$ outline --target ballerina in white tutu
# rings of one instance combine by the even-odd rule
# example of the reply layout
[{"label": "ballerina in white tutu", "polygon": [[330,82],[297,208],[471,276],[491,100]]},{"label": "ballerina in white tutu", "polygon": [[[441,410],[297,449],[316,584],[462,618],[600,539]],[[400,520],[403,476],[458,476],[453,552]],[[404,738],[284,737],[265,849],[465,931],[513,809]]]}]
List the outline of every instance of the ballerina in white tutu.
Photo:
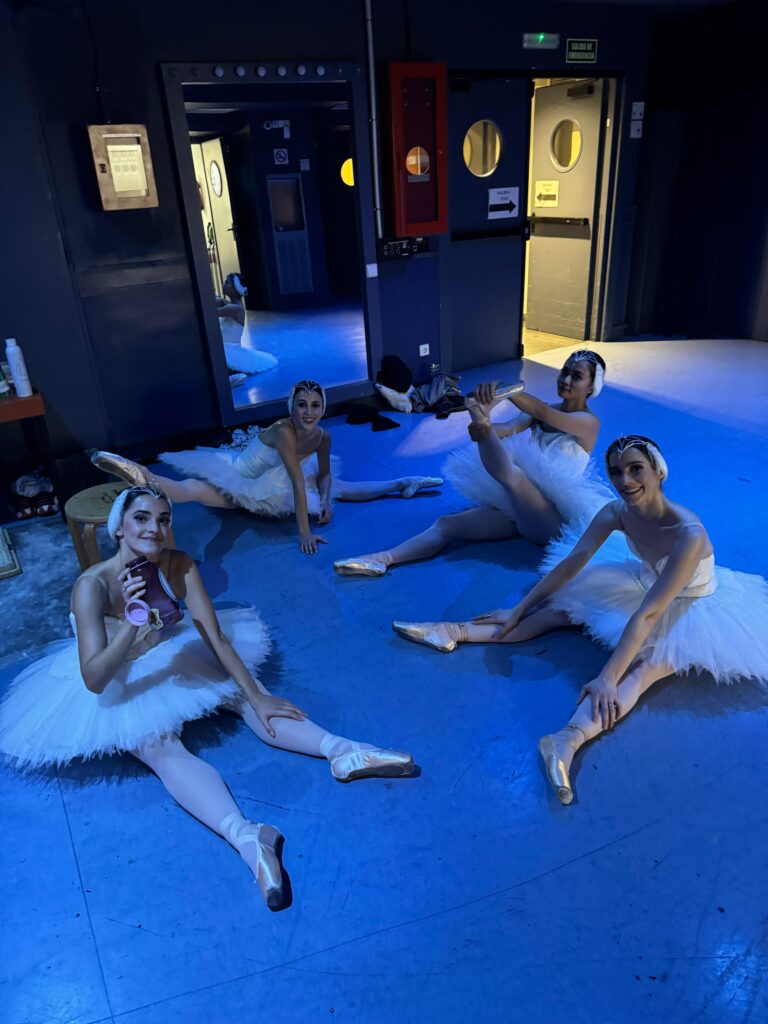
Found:
[{"label": "ballerina in white tutu", "polygon": [[[234,609],[216,613],[193,560],[182,551],[166,549],[171,523],[171,504],[161,491],[140,485],[120,493],[113,506],[107,528],[119,544],[116,555],[88,569],[73,586],[71,616],[77,639],[53,642],[42,658],[20,673],[0,707],[0,752],[24,770],[127,751],[151,769],[181,806],[230,843],[249,865],[268,905],[274,909],[283,903],[283,886],[279,856],[283,837],[274,826],[247,821],[223,780],[212,766],[189,752],[180,736],[184,723],[223,708],[235,711],[264,743],[330,761],[333,776],[342,782],[366,776],[400,776],[414,771],[411,755],[338,737],[310,721],[303,711],[284,699],[272,696],[251,672],[269,652],[269,639],[255,609]],[[188,615],[183,619],[178,601],[184,599]],[[144,562],[143,568],[134,568],[134,558]]]},{"label": "ballerina in white tutu", "polygon": [[605,505],[578,540],[572,527],[550,545],[544,564],[548,574],[512,609],[489,613],[466,622],[438,623],[394,623],[395,630],[407,638],[449,652],[461,643],[522,642],[554,629],[578,624],[613,651],[601,673],[582,688],[576,711],[562,731],[543,737],[538,746],[560,803],[569,804],[574,797],[568,773],[575,753],[583,744],[610,729],[634,707],[639,697],[661,678],[690,671],[708,672],[721,684],[747,678],[768,684],[768,582],[761,577],[715,566],[713,548],[704,526],[694,513],[668,499],[662,488],[669,471],[657,445],[645,436],[620,436],[606,451],[606,467],[620,499]]},{"label": "ballerina in white tutu", "polygon": [[[468,432],[477,445],[458,450],[447,458],[442,472],[456,490],[479,506],[462,512],[441,516],[426,530],[389,549],[334,562],[335,571],[343,575],[382,576],[391,566],[434,556],[453,540],[481,541],[523,537],[543,547],[569,521],[587,522],[610,497],[608,489],[589,472],[590,455],[596,443],[600,422],[586,403],[603,388],[605,363],[597,353],[583,349],[569,355],[557,378],[559,403],[552,405],[513,386],[506,395],[494,383],[482,384],[467,402],[472,422]],[[520,412],[510,421],[490,425],[490,410],[506,396]]]},{"label": "ballerina in white tutu", "polygon": [[319,425],[326,408],[326,397],[323,387],[314,380],[302,380],[292,387],[288,401],[290,418],[280,420],[263,430],[241,450],[228,446],[217,448],[199,447],[191,451],[160,454],[160,460],[193,478],[178,481],[151,473],[144,467],[113,453],[97,452],[91,457],[95,465],[132,483],[155,483],[175,502],[196,501],[211,507],[241,507],[258,514],[273,517],[296,515],[300,551],[314,555],[325,540],[310,530],[309,515],[316,517],[319,526],[331,522],[333,499],[344,501],[367,501],[395,492],[408,499],[421,490],[441,486],[443,478],[411,476],[382,481],[349,482],[333,477],[340,469],[340,460],[331,456],[331,435]]}]

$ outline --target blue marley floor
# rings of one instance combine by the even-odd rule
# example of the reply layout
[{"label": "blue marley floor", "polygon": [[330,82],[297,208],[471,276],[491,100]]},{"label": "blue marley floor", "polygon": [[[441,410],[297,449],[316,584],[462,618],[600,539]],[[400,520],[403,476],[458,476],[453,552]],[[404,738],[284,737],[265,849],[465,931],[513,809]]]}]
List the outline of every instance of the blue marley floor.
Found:
[{"label": "blue marley floor", "polygon": [[[15,1024],[116,1021],[122,1024],[184,1024],[255,1021],[408,1024],[478,1020],[545,1024],[762,1023],[768,1020],[766,696],[748,684],[719,689],[704,677],[661,683],[612,734],[585,747],[575,775],[576,802],[562,808],[548,790],[534,750],[538,736],[565,723],[581,685],[597,672],[606,655],[586,637],[568,631],[513,647],[465,646],[450,656],[408,643],[391,633],[392,619],[462,618],[512,600],[534,582],[539,551],[523,541],[466,544],[433,561],[399,568],[381,580],[334,577],[331,561],[398,541],[463,503],[446,487],[440,495],[339,505],[321,554],[309,559],[297,551],[293,522],[263,522],[244,513],[179,506],[175,520],[176,542],[195,556],[217,604],[254,602],[260,609],[276,644],[261,678],[338,733],[413,750],[422,771],[420,778],[336,784],[325,763],[263,747],[237,719],[223,718],[188,726],[186,740],[221,770],[246,813],[282,828],[295,902],[278,915],[267,912],[244,864],[225,843],[186,815],[151,775],[127,759],[67,768],[46,781],[0,772],[5,824],[1,1020]],[[768,486],[765,481],[768,347],[755,342],[682,342],[599,345],[609,364],[607,388],[594,405],[604,420],[600,450],[618,433],[640,431],[658,440],[670,464],[669,494],[702,514],[721,564],[768,575]],[[465,413],[446,420],[393,414],[402,427],[382,433],[332,420],[329,425],[348,480],[436,470],[446,452],[465,440]],[[552,399],[559,351],[524,361],[523,374],[532,392]],[[14,607],[0,586],[6,620],[29,620],[31,609]],[[18,668],[22,651],[0,676],[5,686]],[[468,384],[490,375],[487,369],[464,376]],[[499,369],[507,380],[520,370],[514,363]]]}]

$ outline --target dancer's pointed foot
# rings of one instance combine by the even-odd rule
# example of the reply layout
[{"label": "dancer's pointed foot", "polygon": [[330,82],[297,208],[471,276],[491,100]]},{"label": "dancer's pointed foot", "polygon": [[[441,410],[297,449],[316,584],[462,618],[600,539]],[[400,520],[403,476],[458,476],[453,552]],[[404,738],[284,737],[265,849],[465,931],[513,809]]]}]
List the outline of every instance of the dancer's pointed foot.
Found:
[{"label": "dancer's pointed foot", "polygon": [[410,775],[414,770],[413,756],[409,753],[382,748],[373,747],[350,750],[331,759],[330,764],[333,776],[340,782],[346,782],[365,777],[396,777]]},{"label": "dancer's pointed foot", "polygon": [[400,621],[395,621],[392,625],[395,632],[402,636],[415,642],[420,643],[442,652],[448,653],[454,651],[459,643],[467,641],[466,628],[463,623],[435,622],[428,622],[420,623]]},{"label": "dancer's pointed foot", "polygon": [[264,901],[271,910],[279,909],[284,901],[284,882],[280,857],[284,838],[278,829],[273,826],[249,821],[234,813],[224,818],[220,827],[223,835],[238,851],[251,869]]},{"label": "dancer's pointed foot", "polygon": [[544,763],[548,779],[562,805],[571,804],[574,795],[569,775],[569,771],[575,752],[585,739],[583,732],[576,726],[568,726],[559,732],[542,737],[538,744],[538,749]]},{"label": "dancer's pointed foot", "polygon": [[91,462],[100,469],[107,473],[112,474],[133,485],[145,486],[152,483],[152,476],[144,467],[120,455],[104,451],[96,451],[91,454]]},{"label": "dancer's pointed foot", "polygon": [[338,560],[333,563],[335,571],[341,575],[359,575],[373,577],[386,575],[388,563],[379,556],[374,555]]},{"label": "dancer's pointed foot", "polygon": [[417,492],[421,490],[440,487],[444,481],[442,477],[423,477],[415,476],[403,478],[400,482],[401,496],[404,498],[412,498]]}]

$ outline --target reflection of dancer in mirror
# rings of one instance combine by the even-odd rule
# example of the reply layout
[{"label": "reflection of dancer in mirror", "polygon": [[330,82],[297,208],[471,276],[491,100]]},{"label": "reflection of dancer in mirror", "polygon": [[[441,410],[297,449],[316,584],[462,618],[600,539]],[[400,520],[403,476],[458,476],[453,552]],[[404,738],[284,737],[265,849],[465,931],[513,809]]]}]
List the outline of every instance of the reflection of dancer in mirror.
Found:
[{"label": "reflection of dancer in mirror", "polygon": [[[251,672],[269,652],[269,639],[257,612],[250,607],[216,612],[193,560],[182,551],[166,549],[171,523],[171,504],[162,492],[150,487],[133,487],[121,493],[113,504],[107,530],[118,543],[116,555],[86,570],[73,586],[71,619],[77,640],[56,641],[42,658],[18,675],[0,709],[0,751],[23,768],[36,768],[119,752],[130,752],[157,775],[170,794],[183,808],[229,842],[249,865],[269,906],[278,907],[283,898],[279,855],[282,837],[276,827],[246,820],[216,768],[192,754],[181,740],[183,724],[223,707],[236,712],[262,741],[272,746],[329,760],[333,776],[342,782],[365,776],[398,776],[413,772],[411,756],[338,737],[310,721],[303,712],[284,699],[272,696]],[[144,597],[166,612],[166,625],[156,629],[131,623],[131,603]],[[137,557],[146,563],[140,574],[127,566]],[[183,598],[189,616],[175,622]]]},{"label": "reflection of dancer in mirror", "polygon": [[434,556],[453,540],[482,541],[522,537],[543,546],[559,532],[565,522],[589,520],[610,497],[609,491],[585,472],[599,432],[599,420],[587,406],[588,399],[598,395],[603,387],[605,363],[598,354],[584,349],[568,357],[557,378],[559,402],[553,405],[523,391],[514,391],[507,397],[520,411],[512,420],[491,425],[489,413],[500,398],[493,383],[481,385],[467,404],[472,420],[468,432],[478,445],[453,452],[444,465],[445,477],[467,498],[480,503],[479,507],[439,517],[430,528],[389,549],[335,562],[333,567],[342,575],[384,576],[390,566]]},{"label": "reflection of dancer in mirror", "polygon": [[278,365],[278,359],[270,353],[242,344],[244,337],[248,343],[246,324],[246,312],[244,300],[249,291],[238,273],[229,273],[225,279],[223,286],[224,297],[216,296],[217,309],[224,348],[225,360],[230,373],[230,384],[234,386],[241,382],[249,375],[264,372]]},{"label": "reflection of dancer in mirror", "polygon": [[[319,525],[329,524],[332,514],[332,498],[344,501],[367,501],[395,492],[408,499],[420,490],[440,486],[442,478],[411,476],[382,481],[350,482],[332,478],[331,435],[319,425],[326,408],[325,392],[319,383],[304,379],[293,386],[288,401],[290,418],[280,420],[263,430],[240,451],[226,446],[219,448],[200,447],[192,451],[161,454],[160,459],[182,472],[201,478],[178,481],[152,474],[143,467],[120,456],[105,452],[96,452],[91,459],[100,468],[133,483],[152,483],[162,488],[174,502],[196,501],[212,507],[241,507],[266,516],[296,515],[300,550],[306,554],[315,554],[324,539],[310,531],[309,515],[316,516]],[[316,469],[309,463],[312,456],[316,456]]]},{"label": "reflection of dancer in mirror", "polygon": [[489,613],[466,622],[438,623],[394,623],[394,629],[406,638],[449,652],[460,643],[519,643],[556,628],[579,625],[614,651],[599,675],[582,688],[577,709],[566,726],[538,743],[549,779],[561,803],[568,804],[574,798],[568,773],[575,753],[583,744],[612,728],[653,684],[664,677],[692,670],[710,672],[718,682],[728,683],[751,677],[768,684],[768,584],[763,578],[715,566],[712,543],[696,514],[669,500],[661,487],[668,474],[666,461],[650,438],[624,435],[612,443],[605,454],[608,473],[620,499],[607,503],[572,547],[577,531],[572,528],[550,546],[545,564],[550,571],[514,608]]}]

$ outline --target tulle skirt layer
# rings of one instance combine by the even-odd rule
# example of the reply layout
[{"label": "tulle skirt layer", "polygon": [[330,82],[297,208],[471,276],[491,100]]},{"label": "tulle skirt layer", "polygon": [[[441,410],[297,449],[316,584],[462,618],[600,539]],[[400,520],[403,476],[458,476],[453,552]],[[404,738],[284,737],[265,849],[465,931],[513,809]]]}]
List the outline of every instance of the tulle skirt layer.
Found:
[{"label": "tulle skirt layer", "polygon": [[[295,513],[293,487],[282,461],[276,465],[265,465],[264,470],[257,477],[245,476],[238,471],[236,464],[240,451],[227,447],[216,448],[199,447],[194,450],[160,454],[160,460],[183,474],[205,480],[232,500],[237,505],[254,513],[270,517],[284,517]],[[312,456],[302,461],[309,514],[320,515],[320,499],[317,483],[316,458]],[[340,459],[331,456],[332,492],[334,478],[339,475]]]},{"label": "tulle skirt layer", "polygon": [[[710,673],[719,683],[732,683],[742,679],[754,679],[768,684],[768,583],[762,577],[715,566],[716,589],[705,597],[682,596],[675,599],[656,624],[642,653],[643,659],[652,664],[669,664],[676,673],[695,671]],[[584,626],[589,633],[609,648],[615,648],[629,619],[638,609],[655,578],[653,571],[630,553],[622,535],[614,534],[576,578],[560,590],[549,602],[553,608],[564,611],[573,622]],[[550,569],[567,554],[576,538],[572,534],[549,544],[542,571]]]},{"label": "tulle skirt layer", "polygon": [[[167,638],[124,666],[101,694],[91,693],[85,686],[80,672],[76,640],[68,639],[51,643],[44,656],[17,675],[0,707],[0,754],[15,760],[17,767],[30,768],[64,764],[77,757],[88,758],[134,749],[181,730],[184,722],[207,716],[223,703],[239,699],[240,691],[187,617],[169,630]],[[267,654],[271,643],[258,613],[252,609],[229,609],[217,613],[222,628],[249,669],[255,669]]]},{"label": "tulle skirt layer", "polygon": [[[502,443],[508,456],[556,507],[564,522],[576,521],[586,523],[613,497],[608,488],[593,475],[592,466],[585,453],[583,458],[575,456],[558,443],[540,444],[527,432],[503,439]],[[442,473],[457,491],[469,500],[497,509],[514,519],[514,508],[506,489],[490,475],[482,464],[477,445],[471,445],[451,453],[444,462]]]}]

